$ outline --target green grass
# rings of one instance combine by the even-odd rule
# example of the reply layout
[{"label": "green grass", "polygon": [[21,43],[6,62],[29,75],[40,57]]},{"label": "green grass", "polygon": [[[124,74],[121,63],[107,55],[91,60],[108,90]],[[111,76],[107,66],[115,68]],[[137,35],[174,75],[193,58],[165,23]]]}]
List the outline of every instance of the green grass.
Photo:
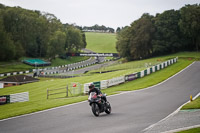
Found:
[{"label": "green grass", "polygon": [[200,127],[196,128],[183,131],[177,132],[178,133],[200,133]]},{"label": "green grass", "polygon": [[192,61],[188,61],[180,59],[177,63],[176,63],[162,70],[156,72],[144,77],[121,85],[109,88],[110,89],[105,90],[106,93],[112,93],[113,91],[117,92],[124,91],[136,90],[148,87],[159,83],[165,80],[176,73],[188,66],[188,65],[192,63]]},{"label": "green grass", "polygon": [[200,109],[200,97],[198,97],[198,98],[191,102],[187,104],[181,108],[182,110],[191,109]]},{"label": "green grass", "polygon": [[[140,71],[146,69],[146,65],[148,65],[148,67],[158,64],[167,60],[166,55],[165,57],[157,58],[159,57],[149,59],[134,61],[125,63],[121,63],[123,62],[119,60],[119,61],[112,65],[107,67],[103,67],[98,70],[94,70],[89,72],[92,73],[97,72],[102,71],[100,72],[109,71],[114,71],[125,70],[127,71],[123,73],[125,74],[129,74]],[[176,56],[172,57],[175,58],[175,57]]]},{"label": "green grass", "polygon": [[[71,83],[72,82],[78,82],[82,84],[90,82],[104,80],[109,79],[123,75],[129,72],[129,71],[133,71],[136,69],[134,68],[130,68],[127,70],[122,70],[108,73],[100,74],[93,74],[81,77],[72,78],[68,79],[44,79],[39,82],[32,83],[19,86],[16,86],[0,89],[0,95],[12,94],[17,93],[24,92],[28,91],[30,96],[30,101],[28,102],[18,103],[14,103],[0,106],[0,119],[8,118],[8,117],[20,115],[24,114],[38,111],[50,108],[68,104],[77,102],[82,101],[87,99],[87,96],[72,97],[68,98],[56,99],[51,99],[51,97],[48,101],[46,97],[47,93],[47,88],[52,89],[63,87],[66,87],[66,85]],[[141,89],[158,83],[161,82],[184,68],[193,62],[195,60],[189,60],[186,58],[182,58],[176,63],[166,68],[155,73],[149,75],[145,77],[117,86],[113,87],[103,90],[103,92],[108,94],[109,95],[119,93],[119,91],[127,91]],[[174,55],[171,55],[167,56],[159,57],[159,59],[164,60],[165,60],[175,56]],[[142,60],[137,62],[138,64],[143,63],[149,61],[147,60]],[[179,53],[180,56],[184,53]],[[183,54],[188,57],[186,53]],[[200,56],[195,56],[195,58],[199,57]],[[130,61],[128,64],[131,63]],[[151,60],[153,59],[148,59]]]},{"label": "green grass", "polygon": [[[35,67],[27,65],[19,61],[11,61],[7,62],[0,62],[0,73],[15,72],[28,70],[36,68]],[[69,64],[77,62],[88,59],[88,57],[69,57],[71,58],[63,59],[57,58],[54,60],[52,62],[51,66],[49,66],[47,67],[57,66]]]},{"label": "green grass", "polygon": [[86,48],[91,50],[95,52],[102,53],[117,53],[115,46],[116,46],[116,34],[106,33],[99,33],[87,32],[85,33],[86,35],[87,46]]}]

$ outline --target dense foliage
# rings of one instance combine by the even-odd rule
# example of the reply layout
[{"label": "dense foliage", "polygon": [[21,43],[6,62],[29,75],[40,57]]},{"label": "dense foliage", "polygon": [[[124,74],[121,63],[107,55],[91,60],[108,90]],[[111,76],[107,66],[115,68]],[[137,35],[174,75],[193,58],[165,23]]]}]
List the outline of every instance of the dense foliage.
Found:
[{"label": "dense foliage", "polygon": [[64,25],[52,14],[46,13],[42,13],[39,11],[35,11],[23,9],[19,7],[7,7],[0,4],[0,52],[1,56],[0,57],[0,61],[5,61],[14,59],[18,59],[23,56],[34,57],[43,57],[47,58],[51,60],[57,56],[65,54],[67,52],[77,52],[81,49],[86,47],[86,43],[85,34],[78,29],[71,25]]},{"label": "dense foliage", "polygon": [[180,51],[199,51],[200,43],[200,5],[197,4],[193,5],[187,5],[183,7],[179,10],[169,10],[155,16],[152,16],[146,13],[141,16],[142,17],[135,21],[131,25],[122,29],[118,28],[117,41],[116,47],[121,56],[126,58],[129,60],[133,60],[151,57],[154,56],[166,54],[173,53]]}]

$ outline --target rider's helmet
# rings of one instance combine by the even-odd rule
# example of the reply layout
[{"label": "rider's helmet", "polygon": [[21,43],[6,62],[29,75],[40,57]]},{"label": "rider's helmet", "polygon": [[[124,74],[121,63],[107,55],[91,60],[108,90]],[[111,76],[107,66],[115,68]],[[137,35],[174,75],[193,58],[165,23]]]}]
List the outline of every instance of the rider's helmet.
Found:
[{"label": "rider's helmet", "polygon": [[90,90],[91,89],[95,86],[94,85],[92,82],[89,86]]}]

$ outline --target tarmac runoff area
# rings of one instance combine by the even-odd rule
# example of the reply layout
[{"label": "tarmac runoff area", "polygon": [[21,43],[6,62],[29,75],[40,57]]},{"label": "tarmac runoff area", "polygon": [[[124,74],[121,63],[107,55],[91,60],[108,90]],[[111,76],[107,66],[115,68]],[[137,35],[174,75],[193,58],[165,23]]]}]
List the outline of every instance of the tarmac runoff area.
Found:
[{"label": "tarmac runoff area", "polygon": [[172,133],[177,132],[194,128],[200,127],[200,109],[194,109],[190,110],[181,110],[173,116],[170,117],[156,124],[151,128],[144,132],[147,133]]},{"label": "tarmac runoff area", "polygon": [[[173,133],[178,132],[195,128],[199,128],[200,126],[200,109],[194,109],[180,110],[183,106],[190,102],[189,100],[188,102],[187,102],[181,106],[175,111],[171,114],[165,118],[143,130],[146,133]],[[200,93],[198,93],[193,99],[193,100],[199,97],[200,97]]]}]

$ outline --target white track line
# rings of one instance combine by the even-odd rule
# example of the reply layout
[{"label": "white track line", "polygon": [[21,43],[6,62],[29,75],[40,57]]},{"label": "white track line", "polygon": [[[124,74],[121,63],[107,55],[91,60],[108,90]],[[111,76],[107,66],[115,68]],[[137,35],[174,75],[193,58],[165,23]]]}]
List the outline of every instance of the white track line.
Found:
[{"label": "white track line", "polygon": [[[28,116],[36,114],[41,113],[48,111],[51,111],[52,110],[61,108],[75,105],[87,102],[88,101],[83,101],[81,102],[75,103],[66,105],[53,108],[49,109],[36,112],[35,112],[28,114],[17,116],[4,119],[0,120],[0,122],[3,121],[9,120],[22,117]],[[128,93],[136,92],[139,91],[143,91],[147,89],[149,89],[164,83],[172,78],[182,72],[186,69],[190,67],[191,65],[195,63],[194,61],[193,63],[188,66],[179,72],[169,78],[162,82],[158,84],[154,85],[153,86],[138,90],[130,91],[122,92],[122,93],[109,96],[108,97],[116,96],[121,95]]]},{"label": "white track line", "polygon": [[[189,101],[187,102],[182,105],[176,110],[170,114],[166,117],[156,123],[153,124],[143,130],[143,132],[147,132],[145,131],[149,130],[161,122],[165,120],[179,112],[180,109],[185,105],[191,101]],[[182,70],[171,77],[166,80],[165,81],[151,87],[153,87],[159,85],[169,80],[182,72],[187,69],[192,65],[196,62],[194,62]],[[196,99],[200,94],[200,91],[199,93],[192,99]],[[151,88],[150,86],[149,88]]]},{"label": "white track line", "polygon": [[[151,125],[143,130],[143,132],[147,132],[145,131],[149,130],[158,124],[164,121],[173,116],[180,111],[181,108],[185,105],[190,102],[190,100],[188,101],[182,105],[176,110],[163,119],[154,124]],[[200,97],[200,92],[192,99],[195,100],[199,95]]]},{"label": "white track line", "polygon": [[0,122],[3,121],[4,121],[17,118],[28,116],[36,114],[45,112],[57,109],[61,108],[75,105],[87,102],[88,101],[84,101],[76,103],[75,103],[61,106],[57,107],[44,110],[36,112],[35,112],[28,114],[18,116],[14,117],[12,117],[0,120]]},{"label": "white track line", "polygon": [[195,125],[193,126],[182,128],[177,129],[164,132],[161,133],[173,133],[182,131],[191,129],[200,127],[200,125]]}]

